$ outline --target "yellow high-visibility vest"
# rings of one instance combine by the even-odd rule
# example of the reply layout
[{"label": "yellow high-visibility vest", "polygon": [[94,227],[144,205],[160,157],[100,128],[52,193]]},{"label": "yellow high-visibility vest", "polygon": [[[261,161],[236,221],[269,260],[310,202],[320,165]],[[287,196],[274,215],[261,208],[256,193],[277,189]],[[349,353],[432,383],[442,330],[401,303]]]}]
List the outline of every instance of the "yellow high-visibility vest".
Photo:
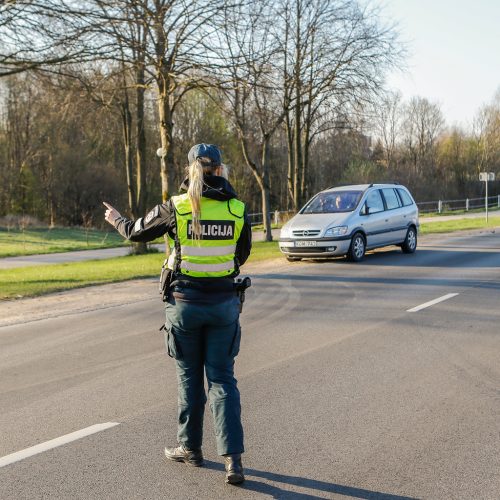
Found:
[{"label": "yellow high-visibility vest", "polygon": [[[183,194],[171,198],[174,207],[177,227],[177,243],[173,248],[167,264],[170,269],[179,271],[186,276],[199,277],[220,277],[229,276],[236,271],[235,257],[236,245],[244,224],[244,203],[236,199],[220,201],[204,197],[200,199],[202,237],[196,241],[192,229],[192,210],[188,194]],[[180,257],[176,254],[180,251]]]}]

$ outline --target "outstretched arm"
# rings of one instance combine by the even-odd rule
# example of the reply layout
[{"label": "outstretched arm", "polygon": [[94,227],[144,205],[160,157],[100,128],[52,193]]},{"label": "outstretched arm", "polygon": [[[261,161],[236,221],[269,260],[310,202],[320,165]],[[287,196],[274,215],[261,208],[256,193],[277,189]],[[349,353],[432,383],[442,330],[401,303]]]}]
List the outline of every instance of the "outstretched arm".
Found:
[{"label": "outstretched arm", "polygon": [[146,242],[151,241],[161,236],[167,232],[172,233],[175,227],[175,217],[172,212],[169,203],[157,205],[143,219],[142,217],[134,221],[123,216],[113,207],[104,201],[103,203],[107,208],[105,215],[105,220],[114,226],[123,237],[131,241],[138,242]]}]

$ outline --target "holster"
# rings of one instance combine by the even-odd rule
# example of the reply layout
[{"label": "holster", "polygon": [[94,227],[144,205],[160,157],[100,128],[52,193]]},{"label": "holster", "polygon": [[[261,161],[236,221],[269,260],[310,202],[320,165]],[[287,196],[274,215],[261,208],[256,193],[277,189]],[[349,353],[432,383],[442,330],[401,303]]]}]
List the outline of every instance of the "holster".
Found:
[{"label": "holster", "polygon": [[174,274],[172,270],[167,267],[167,263],[168,259],[166,259],[163,263],[160,276],[159,287],[159,292],[162,298],[163,302],[167,302],[170,294],[170,288]]},{"label": "holster", "polygon": [[244,278],[239,278],[235,281],[234,285],[238,298],[239,296],[240,302],[240,312],[241,314],[243,308],[243,304],[245,301],[245,290],[251,286],[251,281],[250,277],[246,277]]}]

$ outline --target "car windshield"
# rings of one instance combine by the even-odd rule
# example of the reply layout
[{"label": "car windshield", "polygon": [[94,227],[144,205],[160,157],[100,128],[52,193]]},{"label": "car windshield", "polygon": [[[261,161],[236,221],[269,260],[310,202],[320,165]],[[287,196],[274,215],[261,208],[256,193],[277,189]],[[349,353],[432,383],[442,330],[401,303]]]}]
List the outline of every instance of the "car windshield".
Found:
[{"label": "car windshield", "polygon": [[319,213],[332,213],[349,212],[354,210],[358,204],[362,195],[362,191],[332,191],[319,194],[308,202],[300,213],[306,214]]}]

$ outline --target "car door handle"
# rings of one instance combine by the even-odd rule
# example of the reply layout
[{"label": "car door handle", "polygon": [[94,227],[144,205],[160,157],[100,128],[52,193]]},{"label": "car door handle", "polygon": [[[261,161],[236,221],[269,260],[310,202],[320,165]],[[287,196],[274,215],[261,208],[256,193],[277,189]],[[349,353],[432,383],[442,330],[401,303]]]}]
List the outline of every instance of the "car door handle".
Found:
[{"label": "car door handle", "polygon": [[390,219],[385,219],[385,222],[388,222],[389,220]]}]

